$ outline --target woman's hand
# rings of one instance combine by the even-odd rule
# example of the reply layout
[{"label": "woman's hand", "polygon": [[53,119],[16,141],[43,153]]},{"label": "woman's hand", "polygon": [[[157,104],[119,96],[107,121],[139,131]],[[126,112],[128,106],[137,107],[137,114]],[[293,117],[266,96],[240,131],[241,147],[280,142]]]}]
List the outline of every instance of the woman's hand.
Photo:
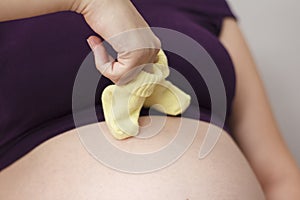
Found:
[{"label": "woman's hand", "polygon": [[102,74],[116,83],[120,84],[124,84],[134,78],[137,73],[142,69],[141,65],[154,62],[160,47],[160,41],[153,33],[145,21],[130,1],[131,0],[79,0],[79,2],[74,4],[72,8],[75,11],[82,14],[90,27],[104,39],[118,52],[117,62],[107,56],[103,57],[103,54],[106,54],[104,46],[101,43],[100,39],[94,36],[90,37],[88,41],[94,52],[97,67]]}]

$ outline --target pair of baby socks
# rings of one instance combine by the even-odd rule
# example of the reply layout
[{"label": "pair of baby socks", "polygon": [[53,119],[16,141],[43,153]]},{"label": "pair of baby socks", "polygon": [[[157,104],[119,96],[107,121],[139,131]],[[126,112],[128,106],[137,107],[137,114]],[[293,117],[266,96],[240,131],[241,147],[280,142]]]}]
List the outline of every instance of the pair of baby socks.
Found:
[{"label": "pair of baby socks", "polygon": [[110,131],[116,139],[123,139],[137,135],[139,131],[139,127],[138,120],[142,107],[152,107],[161,112],[171,115],[177,115],[183,112],[189,106],[191,97],[178,88],[169,81],[165,80],[165,79],[169,74],[168,62],[166,56],[162,50],[159,51],[156,63],[147,66],[130,82],[124,85],[111,85],[105,88],[102,94],[102,102],[105,120]]}]

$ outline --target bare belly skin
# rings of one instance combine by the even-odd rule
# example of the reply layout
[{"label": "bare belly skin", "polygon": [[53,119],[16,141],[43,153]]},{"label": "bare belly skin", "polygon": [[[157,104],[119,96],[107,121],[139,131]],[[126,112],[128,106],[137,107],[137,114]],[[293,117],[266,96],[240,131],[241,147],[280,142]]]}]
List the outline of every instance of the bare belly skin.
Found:
[{"label": "bare belly skin", "polygon": [[[224,130],[212,151],[203,159],[199,159],[199,150],[209,125],[209,123],[185,118],[185,123],[192,126],[198,123],[199,127],[194,141],[185,153],[175,162],[168,166],[150,173],[134,174],[121,172],[104,165],[93,157],[82,144],[76,129],[68,131],[45,142],[37,147],[25,156],[4,170],[0,174],[0,199],[11,200],[99,200],[138,200],[142,199],[147,200],[171,199],[176,200],[233,200],[237,199],[250,200],[259,200],[264,199],[262,190],[251,168],[239,149],[230,136]],[[110,135],[104,122],[98,124],[102,129],[104,134],[111,143],[124,151],[135,153],[146,153],[156,151],[169,143],[176,135],[181,118],[163,117],[156,116],[152,119],[161,120],[166,119],[163,127],[156,136],[146,139],[133,138],[122,141],[114,140]],[[144,129],[158,131],[154,124],[149,124],[149,117],[141,117],[140,122],[144,125]],[[186,132],[191,131],[187,128]]]}]

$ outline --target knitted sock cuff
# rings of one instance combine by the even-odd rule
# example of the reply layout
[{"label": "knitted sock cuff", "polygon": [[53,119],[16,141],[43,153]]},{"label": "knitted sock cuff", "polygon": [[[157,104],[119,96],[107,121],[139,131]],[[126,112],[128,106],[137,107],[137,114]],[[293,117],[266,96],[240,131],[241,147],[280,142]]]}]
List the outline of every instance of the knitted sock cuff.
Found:
[{"label": "knitted sock cuff", "polygon": [[128,83],[127,84],[118,86],[122,89],[125,89],[132,94],[142,97],[147,97],[151,95],[156,84],[157,84],[167,77],[169,75],[169,71],[167,58],[163,51],[161,50],[160,50],[157,56],[158,58],[156,63],[151,66],[152,68],[152,72],[153,73],[142,70],[137,76],[137,77]]},{"label": "knitted sock cuff", "polygon": [[125,85],[117,86],[118,87],[121,89],[125,89],[126,90],[130,93],[137,96],[143,97],[147,97],[151,95],[156,84],[158,84],[163,78],[162,72],[159,70],[153,70],[153,73],[150,73],[145,71],[141,71],[136,78]]}]

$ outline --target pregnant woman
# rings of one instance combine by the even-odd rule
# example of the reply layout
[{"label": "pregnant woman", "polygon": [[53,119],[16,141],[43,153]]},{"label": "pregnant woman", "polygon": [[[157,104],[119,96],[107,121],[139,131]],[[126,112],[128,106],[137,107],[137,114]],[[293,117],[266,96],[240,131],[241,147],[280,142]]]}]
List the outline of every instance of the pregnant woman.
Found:
[{"label": "pregnant woman", "polygon": [[[0,178],[0,199],[12,200],[51,199],[172,199],[176,200],[197,199],[266,199],[270,200],[289,199],[300,199],[300,173],[279,132],[254,62],[237,24],[235,17],[224,0],[133,0],[65,0],[41,1],[1,0],[0,5]],[[157,135],[147,139],[133,138],[119,141],[112,138],[105,123],[100,100],[101,94],[105,87],[118,81],[122,75],[139,65],[154,62],[161,42],[149,29],[147,40],[138,34],[134,35],[135,42],[154,47],[131,52],[125,55],[120,53],[121,45],[111,41],[111,45],[118,54],[118,60],[114,64],[112,72],[99,80],[96,96],[96,110],[101,132],[112,144],[125,151],[136,153],[146,153],[155,151],[167,145],[177,134],[180,122],[185,124],[183,132],[190,135],[193,130],[189,128],[199,124],[194,141],[184,154],[175,162],[159,170],[141,174],[124,173],[110,168],[97,161],[83,146],[77,133],[72,114],[72,95],[75,78],[82,63],[91,50],[86,41],[91,35],[107,39],[125,31],[137,28],[145,28],[149,26],[166,28],[183,33],[199,43],[207,52],[215,63],[224,82],[227,106],[225,125],[214,121],[210,122],[212,111],[209,91],[203,78],[192,65],[183,58],[170,52],[166,52],[170,66],[178,71],[189,83],[195,94],[190,107],[182,117],[151,116],[153,122],[166,120],[164,125]],[[199,160],[199,148],[203,142],[210,123],[217,130],[223,132],[210,154]],[[140,116],[140,125],[157,132],[145,109]],[[91,37],[88,41],[94,50],[100,44],[96,37]],[[170,80],[180,88],[181,84],[171,72]],[[198,109],[202,110],[200,116],[196,118],[192,111]],[[103,56],[100,52],[94,51],[95,58]],[[190,93],[187,88],[181,87],[185,92]],[[87,127],[92,125],[86,122]]]}]

